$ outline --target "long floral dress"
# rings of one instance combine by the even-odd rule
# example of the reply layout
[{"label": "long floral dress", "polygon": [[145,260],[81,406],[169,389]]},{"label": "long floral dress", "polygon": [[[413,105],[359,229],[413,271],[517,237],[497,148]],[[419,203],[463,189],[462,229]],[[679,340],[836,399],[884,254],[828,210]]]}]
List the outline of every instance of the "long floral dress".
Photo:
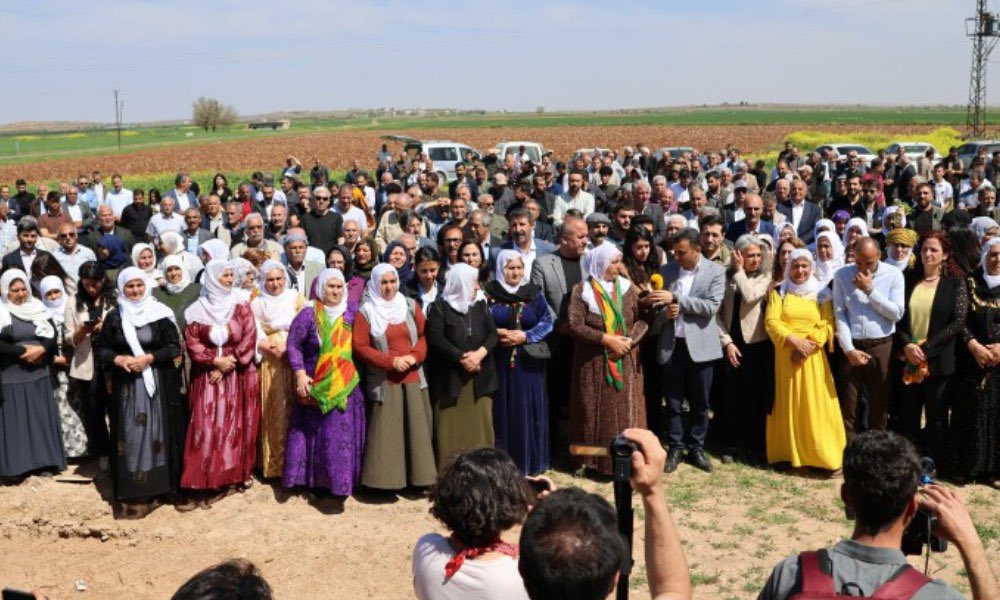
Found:
[{"label": "long floral dress", "polygon": [[[191,362],[191,380],[189,392],[190,420],[185,446],[182,488],[210,490],[247,482],[251,479],[256,456],[256,447],[260,416],[260,393],[258,372],[254,363],[257,333],[253,315],[247,302],[236,306],[228,326],[228,339],[220,349],[210,340],[210,326],[195,322],[188,323],[185,329],[185,342]],[[237,357],[237,366],[216,383],[210,383],[209,378],[214,367],[212,361],[220,355]]]}]

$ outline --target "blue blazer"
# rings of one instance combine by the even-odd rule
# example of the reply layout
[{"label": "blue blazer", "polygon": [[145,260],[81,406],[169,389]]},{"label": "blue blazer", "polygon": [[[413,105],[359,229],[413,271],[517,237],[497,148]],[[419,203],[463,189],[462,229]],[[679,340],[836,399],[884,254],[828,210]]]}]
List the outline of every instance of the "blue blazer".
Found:
[{"label": "blue blazer", "polygon": [[[746,219],[741,219],[730,224],[726,233],[726,239],[735,243],[741,236],[747,233],[747,223]],[[777,236],[777,230],[773,223],[768,221],[760,220],[758,226],[758,232],[770,235],[776,240]]]}]

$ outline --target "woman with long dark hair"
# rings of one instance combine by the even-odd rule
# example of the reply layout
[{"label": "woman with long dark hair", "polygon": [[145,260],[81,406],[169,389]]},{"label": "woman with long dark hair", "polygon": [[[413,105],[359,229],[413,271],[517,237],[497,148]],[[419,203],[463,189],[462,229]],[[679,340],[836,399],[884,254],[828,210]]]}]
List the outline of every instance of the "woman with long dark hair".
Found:
[{"label": "woman with long dark hair", "polygon": [[406,296],[415,300],[425,315],[428,307],[440,294],[443,286],[441,274],[441,262],[440,255],[437,250],[431,247],[422,247],[417,250],[413,259],[415,275],[407,285],[401,286],[401,290]]},{"label": "woman with long dark hair", "polygon": [[108,467],[109,433],[106,419],[110,398],[105,381],[104,370],[95,366],[94,350],[96,341],[102,330],[107,313],[117,306],[117,289],[98,262],[89,261],[82,264],[78,272],[79,283],[75,298],[67,311],[64,325],[66,342],[73,348],[68,373],[68,403],[82,412],[83,423],[87,441],[87,455],[100,457],[100,464],[103,469]]},{"label": "woman with long dark hair", "polygon": [[[663,251],[655,245],[654,237],[647,227],[640,225],[633,225],[626,234],[623,246],[623,263],[626,269],[626,275],[638,291],[639,318],[651,325],[659,312],[657,292],[662,289],[662,279],[658,274],[660,265],[659,254]],[[646,334],[640,345],[640,357],[643,367],[643,373],[647,421],[651,430],[657,432],[665,431],[666,419],[661,372],[662,370],[656,362],[658,336]]]},{"label": "woman with long dark hair", "polygon": [[[906,281],[904,317],[896,325],[896,344],[901,353],[903,386],[899,386],[899,427],[926,455],[941,461],[944,451],[943,445],[948,426],[948,386],[956,367],[955,342],[964,331],[968,308],[968,297],[962,270],[955,259],[949,236],[941,231],[928,231],[920,238],[919,259],[914,275]],[[925,427],[921,431],[921,422],[926,412]]]},{"label": "woman with long dark hair", "polygon": [[209,190],[209,193],[218,196],[223,205],[233,197],[233,193],[231,189],[228,185],[228,181],[226,177],[223,173],[219,172],[213,178],[213,183]]},{"label": "woman with long dark hair", "polygon": [[372,270],[379,262],[377,248],[373,239],[365,237],[361,240],[355,248],[353,255],[354,261],[353,265],[355,274],[363,279],[367,280],[370,276]]}]

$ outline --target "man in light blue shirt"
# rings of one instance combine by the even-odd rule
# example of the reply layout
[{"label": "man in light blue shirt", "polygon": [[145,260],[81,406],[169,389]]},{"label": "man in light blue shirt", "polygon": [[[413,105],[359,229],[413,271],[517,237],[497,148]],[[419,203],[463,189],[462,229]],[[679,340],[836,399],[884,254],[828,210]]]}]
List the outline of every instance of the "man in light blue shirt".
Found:
[{"label": "man in light blue shirt", "polygon": [[895,324],[902,319],[905,308],[905,294],[903,273],[891,265],[880,261],[880,251],[877,242],[869,237],[862,237],[855,244],[855,264],[843,267],[834,275],[833,290],[837,340],[846,357],[837,378],[839,398],[848,442],[862,429],[858,421],[860,399],[866,391],[869,404],[869,429],[886,430],[888,414],[888,401],[890,392],[889,369]]}]

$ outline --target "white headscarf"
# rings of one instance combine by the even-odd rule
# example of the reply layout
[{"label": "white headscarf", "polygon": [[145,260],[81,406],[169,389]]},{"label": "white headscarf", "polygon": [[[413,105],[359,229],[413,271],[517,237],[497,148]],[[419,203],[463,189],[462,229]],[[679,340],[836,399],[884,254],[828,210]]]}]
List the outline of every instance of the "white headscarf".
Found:
[{"label": "white headscarf", "polygon": [[[64,322],[65,318],[65,309],[67,298],[65,287],[61,279],[55,275],[51,275],[43,278],[40,282],[39,287],[41,294],[41,300],[47,309],[49,317],[57,326],[61,326]],[[53,290],[60,290],[62,293],[59,299],[54,301],[47,299],[47,294]]]},{"label": "white headscarf", "polygon": [[207,254],[210,260],[228,260],[230,255],[230,250],[222,240],[216,239],[211,239],[199,245],[198,251]]},{"label": "white headscarf", "polygon": [[[136,267],[129,267],[119,273],[117,283],[118,295],[117,299],[124,337],[130,349],[134,356],[141,356],[145,354],[138,339],[136,330],[150,323],[166,318],[176,325],[175,315],[171,309],[154,298],[151,294],[152,288],[144,271]],[[131,281],[142,279],[146,284],[144,295],[138,300],[131,300],[126,297],[125,290],[126,285]],[[151,397],[156,391],[155,379],[151,367],[147,365],[142,372],[144,387]]]},{"label": "white headscarf", "polygon": [[842,238],[842,245],[846,251],[848,247],[848,237],[852,228],[857,226],[861,231],[861,237],[871,237],[867,225],[867,223],[864,219],[857,217],[850,219],[847,223]]},{"label": "white headscarf", "polygon": [[814,226],[813,236],[814,240],[818,239],[820,232],[820,228],[825,227],[826,231],[836,232],[836,226],[835,222],[829,219],[824,218],[818,220]]},{"label": "white headscarf", "polygon": [[903,211],[901,206],[897,205],[890,205],[885,208],[882,215],[882,231],[883,235],[887,235],[891,230],[889,226],[889,221],[893,214],[900,213],[900,219],[901,227],[906,227],[907,221],[905,211]]},{"label": "white headscarf", "polygon": [[777,230],[777,237],[776,242],[781,239],[781,235],[785,229],[791,229],[792,234],[792,238],[798,238],[797,230],[794,224],[789,220],[780,225]]},{"label": "white headscarf", "polygon": [[226,270],[235,271],[235,267],[228,261],[212,260],[205,267],[199,299],[186,309],[185,314],[186,323],[197,323],[210,327],[210,338],[220,349],[228,339],[228,326],[239,299],[232,293],[232,289],[225,288],[218,280]]},{"label": "white headscarf", "polygon": [[238,258],[232,259],[231,263],[235,268],[233,288],[233,293],[240,301],[249,302],[253,292],[243,287],[246,282],[255,280],[258,276],[256,269],[250,261],[239,256]]},{"label": "white headscarf", "polygon": [[[259,286],[260,292],[252,303],[259,308],[258,312],[261,318],[258,327],[266,326],[272,329],[287,331],[296,315],[296,307],[299,295],[297,291],[291,286],[289,276],[284,266],[278,261],[269,258],[262,266],[259,275]],[[267,291],[265,283],[267,274],[276,270],[280,270],[284,276],[285,286],[281,293],[274,295]]]},{"label": "white headscarf", "polygon": [[611,296],[617,282],[623,295],[631,286],[631,282],[624,277],[616,276],[611,282],[604,279],[606,272],[615,258],[622,256],[622,251],[616,246],[610,243],[598,246],[588,252],[583,258],[584,266],[584,272],[582,292],[582,299],[587,304],[589,311],[597,315],[601,314],[593,289],[588,280],[593,279]]},{"label": "white headscarf", "polygon": [[972,218],[971,228],[975,233],[980,244],[983,245],[983,238],[985,237],[989,230],[1000,228],[1000,225],[992,218],[984,216]]},{"label": "white headscarf", "polygon": [[343,293],[339,304],[332,306],[325,305],[325,291],[326,283],[331,279],[339,280],[346,285],[346,281],[344,275],[339,269],[333,268],[326,268],[317,277],[317,294],[323,302],[325,312],[332,323],[342,316],[346,311],[348,305],[347,290],[345,289]]},{"label": "white headscarf", "polygon": [[[186,262],[181,255],[171,255],[164,258],[161,264],[164,275],[164,282],[163,287],[171,294],[178,294],[188,287],[191,283],[191,274]],[[176,283],[169,282],[166,277],[166,273],[170,267],[177,267],[181,269],[181,279]]]},{"label": "white headscarf", "polygon": [[496,260],[495,280],[509,293],[514,294],[523,286],[528,283],[528,273],[527,269],[522,271],[521,280],[515,285],[511,285],[507,283],[505,278],[504,269],[508,262],[513,259],[517,259],[521,260],[523,265],[523,258],[519,251],[512,249],[500,250]]},{"label": "white headscarf", "polygon": [[792,251],[784,268],[784,279],[779,290],[780,296],[785,297],[788,293],[802,297],[816,299],[821,287],[819,282],[815,277],[812,269],[805,282],[800,284],[794,282],[791,278],[791,267],[796,260],[804,258],[808,260],[811,267],[814,267],[814,260],[811,253],[807,249],[801,248],[797,248]]},{"label": "white headscarf", "polygon": [[367,286],[366,303],[371,304],[372,308],[365,316],[370,317],[369,324],[371,335],[377,337],[383,335],[389,325],[402,323],[406,320],[407,308],[406,299],[399,290],[391,300],[385,300],[381,294],[380,284],[384,275],[391,274],[399,280],[398,272],[393,266],[387,263],[381,263],[373,268]]},{"label": "white headscarf", "polygon": [[[131,250],[131,258],[133,266],[144,272],[147,278],[147,287],[156,286],[160,285],[158,280],[163,279],[163,273],[159,270],[155,268],[156,264],[156,253],[152,245],[144,243],[136,243]],[[149,250],[152,257],[152,261],[149,267],[144,269],[138,266],[139,258],[144,250]]]},{"label": "white headscarf", "polygon": [[184,238],[181,234],[175,231],[165,231],[159,238],[165,254],[170,255],[180,254],[182,252],[186,249]]},{"label": "white headscarf", "polygon": [[446,275],[444,288],[440,298],[460,314],[467,314],[470,307],[479,300],[478,295],[473,292],[476,283],[478,279],[478,270],[465,263],[458,263],[449,268]]},{"label": "white headscarf", "polygon": [[982,247],[980,264],[983,271],[983,277],[987,285],[991,289],[997,287],[1000,283],[1000,275],[990,275],[987,264],[989,251],[995,245],[1000,244],[1000,238],[994,237],[986,241]]},{"label": "white headscarf", "polygon": [[[815,276],[822,286],[826,286],[832,279],[837,270],[844,265],[844,260],[845,252],[841,240],[834,231],[822,231],[817,238],[817,253],[815,263]],[[820,260],[818,256],[818,244],[820,239],[824,239],[828,240],[832,247],[832,258],[827,261]]]},{"label": "white headscarf", "polygon": [[[48,311],[43,303],[30,295],[30,280],[23,270],[17,269],[12,269],[5,272],[0,279],[0,292],[2,296],[4,305],[11,315],[34,324],[36,335],[43,338],[54,338],[55,332],[53,327],[49,320]],[[26,300],[21,304],[15,304],[9,300],[8,295],[11,285],[18,280],[22,281],[29,288],[29,294]],[[0,327],[8,325],[11,321],[5,322],[0,321]]]}]

